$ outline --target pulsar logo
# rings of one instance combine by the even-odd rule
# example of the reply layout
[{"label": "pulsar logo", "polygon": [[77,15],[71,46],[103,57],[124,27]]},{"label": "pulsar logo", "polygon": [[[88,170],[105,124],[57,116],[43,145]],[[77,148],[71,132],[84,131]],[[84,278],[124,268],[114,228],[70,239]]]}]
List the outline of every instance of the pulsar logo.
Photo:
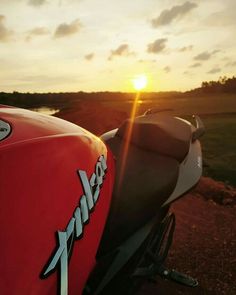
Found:
[{"label": "pulsar logo", "polygon": [[95,172],[91,176],[90,181],[88,178],[86,172],[82,170],[78,170],[77,172],[82,184],[84,195],[81,196],[79,203],[74,212],[73,215],[64,231],[57,231],[58,241],[58,245],[53,255],[46,266],[42,274],[42,278],[45,278],[58,268],[60,269],[60,291],[60,295],[68,295],[68,261],[72,251],[75,240],[81,238],[83,233],[83,227],[88,223],[89,219],[90,212],[94,207],[99,198],[100,192],[100,188],[103,182],[107,168],[106,159],[102,154],[99,158],[96,164]]}]

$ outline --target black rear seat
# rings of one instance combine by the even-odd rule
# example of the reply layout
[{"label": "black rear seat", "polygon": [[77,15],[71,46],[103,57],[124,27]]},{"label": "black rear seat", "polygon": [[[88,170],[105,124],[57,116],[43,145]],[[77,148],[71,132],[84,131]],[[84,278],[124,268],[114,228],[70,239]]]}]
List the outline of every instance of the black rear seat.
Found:
[{"label": "black rear seat", "polygon": [[181,163],[189,151],[189,147],[192,136],[191,126],[188,122],[176,117],[167,116],[162,114],[149,114],[151,115],[136,117],[133,123],[129,120],[125,121],[118,130],[116,136],[123,138],[125,138],[127,133],[126,132],[129,127],[128,125],[133,124],[132,131],[132,136],[130,142],[136,145],[141,148],[158,153],[172,157],[176,159]]},{"label": "black rear seat", "polygon": [[[153,114],[140,117],[134,119],[131,139],[128,151],[124,174],[120,184],[120,174],[127,129],[130,123],[130,120],[125,121],[118,130],[111,133],[103,138],[112,151],[116,159],[116,171],[115,182],[110,211],[99,250],[99,255],[103,255],[118,246],[121,242],[125,240],[134,232],[154,217],[159,212],[162,205],[168,198],[173,191],[177,182],[180,162],[183,161],[188,152],[192,134],[191,129],[191,125],[187,122],[181,119],[158,114]],[[112,138],[111,134],[115,135]]]}]

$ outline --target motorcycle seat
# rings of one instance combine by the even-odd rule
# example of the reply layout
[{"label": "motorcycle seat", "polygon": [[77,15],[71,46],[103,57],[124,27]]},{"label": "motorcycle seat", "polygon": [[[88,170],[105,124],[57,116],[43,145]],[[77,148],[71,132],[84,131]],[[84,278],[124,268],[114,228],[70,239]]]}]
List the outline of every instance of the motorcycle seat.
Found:
[{"label": "motorcycle seat", "polygon": [[112,151],[116,161],[116,180],[114,185],[109,217],[104,232],[100,248],[100,254],[109,252],[116,247],[123,241],[129,237],[136,230],[151,220],[158,212],[163,204],[168,198],[174,189],[177,183],[179,168],[179,163],[176,159],[145,150],[135,145],[131,144],[129,146],[127,157],[124,168],[122,170],[123,153],[125,141],[121,137],[115,136],[106,140],[106,143]]},{"label": "motorcycle seat", "polygon": [[132,134],[130,139],[130,143],[134,144],[139,147],[147,150],[169,156],[174,158],[180,162],[182,162],[186,156],[189,150],[190,143],[192,138],[192,132],[190,123],[182,119],[177,117],[173,117],[157,113],[136,117],[133,122],[129,119],[123,122],[123,123],[117,131],[116,136],[127,139],[127,131],[132,123]]}]

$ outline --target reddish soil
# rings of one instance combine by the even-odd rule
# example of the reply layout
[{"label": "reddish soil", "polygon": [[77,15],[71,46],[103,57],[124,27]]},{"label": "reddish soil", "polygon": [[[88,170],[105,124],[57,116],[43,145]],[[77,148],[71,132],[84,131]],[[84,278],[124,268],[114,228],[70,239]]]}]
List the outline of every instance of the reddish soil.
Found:
[{"label": "reddish soil", "polygon": [[[178,201],[172,206],[172,210],[176,215],[176,229],[174,241],[167,262],[168,266],[197,278],[199,282],[199,286],[194,289],[182,286],[172,282],[168,282],[158,278],[156,283],[145,283],[138,294],[140,295],[149,294],[194,294],[204,295],[217,294],[236,295],[236,189],[225,185],[224,183],[217,182],[210,178],[202,177],[201,181],[193,191]],[[61,111],[57,116],[73,122],[87,129],[96,134],[99,134],[117,127],[127,117],[126,113],[117,111],[93,102],[86,102],[88,103],[76,105],[73,109]]]},{"label": "reddish soil", "polygon": [[[158,294],[157,287],[160,284],[165,291],[163,294],[236,294],[236,206],[226,206],[215,203],[211,198],[211,192],[213,199],[218,187],[220,187],[219,196],[222,192],[222,186],[208,178],[202,178],[199,185],[194,191],[178,201],[172,206],[172,210],[176,215],[176,229],[174,241],[168,258],[167,265],[171,268],[176,269],[194,277],[199,280],[200,287],[194,289],[190,289],[173,283],[170,285],[159,280],[155,288],[148,283],[144,288],[142,294]],[[229,193],[233,195],[231,204],[235,204],[236,194],[236,190],[231,189]],[[212,183],[215,183],[215,187],[211,190]],[[207,192],[207,198],[205,197]]]}]

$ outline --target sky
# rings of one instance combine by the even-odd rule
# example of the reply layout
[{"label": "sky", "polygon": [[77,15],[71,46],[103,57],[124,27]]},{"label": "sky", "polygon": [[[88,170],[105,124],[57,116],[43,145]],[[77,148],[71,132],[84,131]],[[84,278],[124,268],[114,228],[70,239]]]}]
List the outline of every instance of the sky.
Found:
[{"label": "sky", "polygon": [[123,0],[6,0],[0,0],[0,91],[39,92],[112,91],[133,91],[132,80],[137,76],[143,74],[147,76],[148,80],[146,91],[183,91],[199,87],[202,81],[217,80],[221,76],[233,76],[236,72],[236,0],[191,0],[187,1],[153,0],[137,0],[133,1]]}]

